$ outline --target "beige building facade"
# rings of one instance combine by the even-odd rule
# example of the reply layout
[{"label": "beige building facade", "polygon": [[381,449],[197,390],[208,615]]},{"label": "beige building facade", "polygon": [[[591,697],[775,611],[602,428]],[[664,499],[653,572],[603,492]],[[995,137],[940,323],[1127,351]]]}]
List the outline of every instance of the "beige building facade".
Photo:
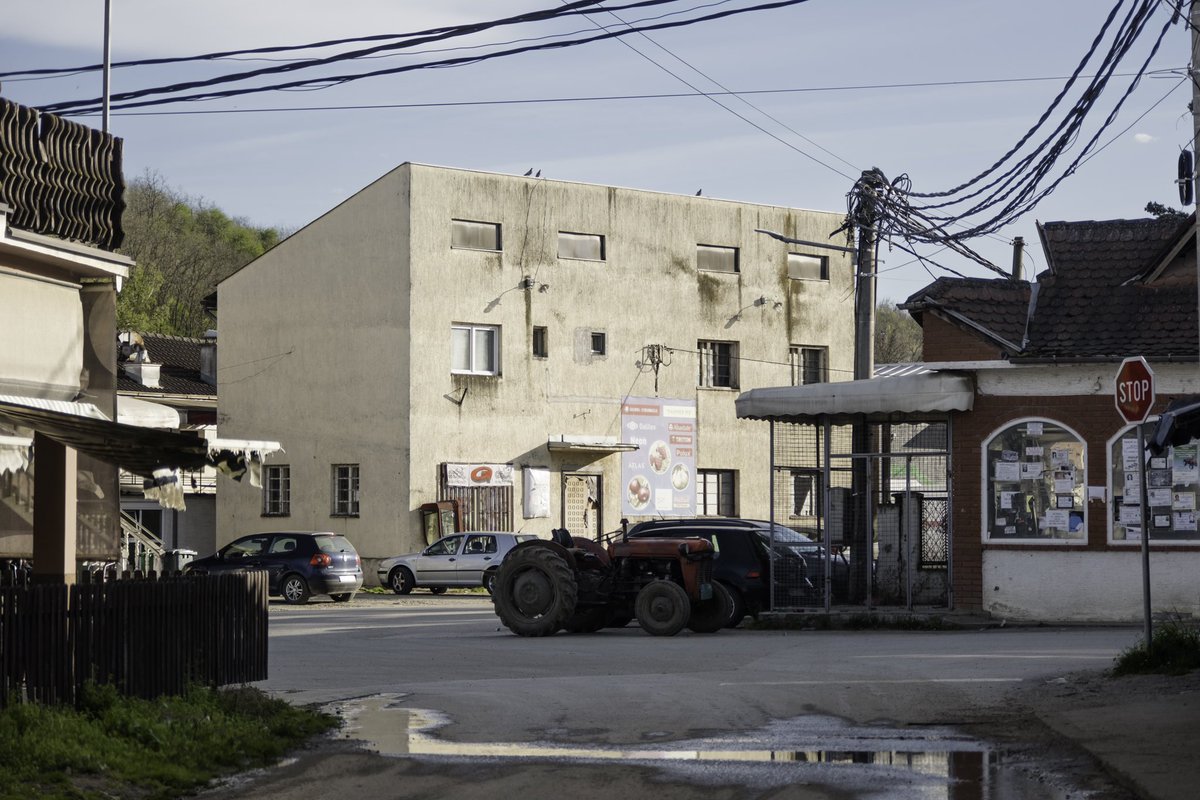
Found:
[{"label": "beige building facade", "polygon": [[393,170],[223,282],[218,298],[221,341],[218,420],[224,434],[278,439],[285,451],[268,461],[262,492],[240,484],[218,495],[217,544],[258,530],[311,529],[345,532],[363,555],[369,576],[376,559],[420,549],[427,541],[420,507],[439,500],[460,499],[464,529],[504,527],[544,535],[561,525],[588,534],[619,528],[629,487],[621,463],[638,449],[621,420],[626,398],[664,398],[695,411],[694,462],[697,512],[768,518],[770,487],[766,428],[734,417],[734,399],[745,388],[851,377],[853,354],[853,259],[840,251],[781,242],[756,231],[769,230],[794,239],[845,245],[829,235],[843,222],[839,214],[404,163]]}]

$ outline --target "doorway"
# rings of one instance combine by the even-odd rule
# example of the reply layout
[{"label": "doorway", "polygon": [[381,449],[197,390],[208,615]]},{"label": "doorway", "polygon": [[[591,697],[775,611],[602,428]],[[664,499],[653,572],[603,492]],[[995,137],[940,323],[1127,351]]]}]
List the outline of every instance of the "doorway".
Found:
[{"label": "doorway", "polygon": [[599,540],[602,530],[602,475],[586,473],[562,473],[561,508],[561,527],[565,528],[573,535]]}]

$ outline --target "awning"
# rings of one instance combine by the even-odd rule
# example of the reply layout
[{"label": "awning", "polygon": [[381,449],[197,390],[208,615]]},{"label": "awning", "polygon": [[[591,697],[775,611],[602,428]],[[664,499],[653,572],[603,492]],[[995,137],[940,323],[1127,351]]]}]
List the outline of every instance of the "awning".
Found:
[{"label": "awning", "polygon": [[548,439],[547,446],[551,452],[566,452],[607,454],[636,451],[640,446],[632,443],[618,441],[616,437],[561,434],[557,436],[552,436]]},{"label": "awning", "polygon": [[865,414],[868,418],[887,419],[898,413],[941,413],[972,409],[974,393],[972,382],[968,376],[942,372],[925,373],[854,381],[754,389],[743,393],[736,399],[736,413],[739,418],[772,420],[811,421],[818,417],[849,418]]},{"label": "awning", "polygon": [[0,475],[9,472],[16,472],[27,467],[30,462],[30,450],[33,440],[29,437],[0,434]]},{"label": "awning", "polygon": [[167,429],[178,429],[181,423],[179,411],[169,406],[129,396],[117,395],[117,421],[121,423],[141,427]]},{"label": "awning", "polygon": [[193,470],[213,466],[238,478],[250,468],[261,462],[262,456],[281,449],[279,443],[228,439],[216,439],[211,442],[196,433],[153,429],[110,421],[92,404],[0,395],[0,419],[34,430],[64,445],[147,478],[152,478],[163,470]]}]

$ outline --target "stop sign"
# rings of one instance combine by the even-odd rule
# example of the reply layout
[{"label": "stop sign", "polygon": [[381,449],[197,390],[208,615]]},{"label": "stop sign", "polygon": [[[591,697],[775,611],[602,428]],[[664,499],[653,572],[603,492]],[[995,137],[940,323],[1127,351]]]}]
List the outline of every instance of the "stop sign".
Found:
[{"label": "stop sign", "polygon": [[1139,356],[1125,359],[1118,370],[1115,380],[1115,401],[1118,412],[1127,423],[1142,423],[1149,414],[1155,399],[1153,372],[1145,360]]}]

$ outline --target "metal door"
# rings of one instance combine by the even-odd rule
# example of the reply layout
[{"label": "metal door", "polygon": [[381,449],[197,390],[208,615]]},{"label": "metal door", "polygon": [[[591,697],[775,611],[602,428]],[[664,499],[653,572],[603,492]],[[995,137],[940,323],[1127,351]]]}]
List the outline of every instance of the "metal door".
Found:
[{"label": "metal door", "polygon": [[600,475],[581,473],[564,473],[562,481],[562,527],[567,529],[572,535],[598,540],[602,529],[601,509],[602,505],[602,479]]}]

